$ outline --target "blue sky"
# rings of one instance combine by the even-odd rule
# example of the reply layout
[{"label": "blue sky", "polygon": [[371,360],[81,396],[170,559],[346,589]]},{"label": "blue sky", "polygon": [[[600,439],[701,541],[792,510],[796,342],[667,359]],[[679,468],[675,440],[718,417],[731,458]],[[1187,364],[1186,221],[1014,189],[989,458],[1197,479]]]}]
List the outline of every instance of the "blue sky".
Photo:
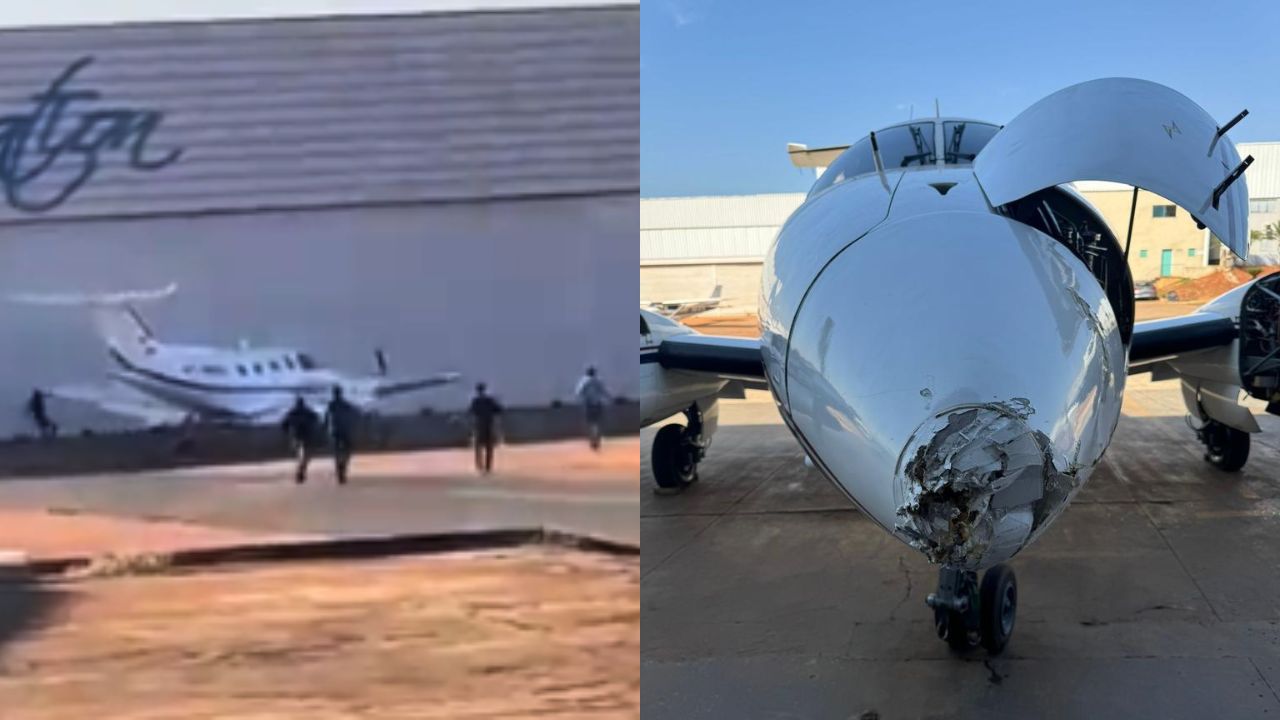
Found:
[{"label": "blue sky", "polygon": [[797,141],[813,147],[849,143],[873,129],[906,119],[912,105],[916,116],[932,115],[936,97],[943,113],[1005,123],[1032,102],[1067,85],[1099,77],[1132,76],[1163,83],[1187,95],[1224,122],[1246,106],[1251,114],[1230,134],[1236,142],[1280,139],[1280,1],[1194,3],[1184,0],[1156,2],[1121,0],[914,2],[715,0],[643,0],[641,27],[642,102],[641,193],[646,197],[802,191],[812,182],[812,172],[791,167],[784,144]]}]

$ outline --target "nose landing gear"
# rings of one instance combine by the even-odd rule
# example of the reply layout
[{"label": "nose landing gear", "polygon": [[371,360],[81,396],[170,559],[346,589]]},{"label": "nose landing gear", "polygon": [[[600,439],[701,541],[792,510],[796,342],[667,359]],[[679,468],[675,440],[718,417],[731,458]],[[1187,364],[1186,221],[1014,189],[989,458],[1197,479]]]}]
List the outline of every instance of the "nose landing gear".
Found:
[{"label": "nose landing gear", "polygon": [[1003,651],[1011,636],[1016,618],[1017,594],[1016,577],[1009,565],[999,564],[987,570],[979,586],[977,572],[945,565],[940,569],[937,592],[930,594],[925,602],[934,610],[935,626],[938,636],[957,652],[968,652],[981,644],[993,656]]}]

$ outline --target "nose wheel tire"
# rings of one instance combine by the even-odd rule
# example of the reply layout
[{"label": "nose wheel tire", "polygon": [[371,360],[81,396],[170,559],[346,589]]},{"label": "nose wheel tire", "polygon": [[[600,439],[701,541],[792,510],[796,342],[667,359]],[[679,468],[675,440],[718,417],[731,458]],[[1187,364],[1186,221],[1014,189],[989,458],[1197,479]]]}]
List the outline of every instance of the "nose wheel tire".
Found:
[{"label": "nose wheel tire", "polygon": [[673,423],[660,428],[654,438],[651,459],[654,478],[658,486],[665,489],[675,489],[684,487],[697,480],[697,466],[695,451],[684,439],[685,430],[683,426]]},{"label": "nose wheel tire", "polygon": [[1002,652],[1012,635],[1016,618],[1017,597],[1016,578],[1012,569],[1008,565],[1001,564],[992,567],[985,573],[979,586],[976,572],[954,568],[941,569],[938,591],[930,595],[927,602],[934,610],[935,628],[939,637],[956,653],[966,653],[981,645],[993,656]]},{"label": "nose wheel tire", "polygon": [[983,578],[980,594],[981,643],[991,655],[996,655],[1003,651],[1012,634],[1016,620],[1017,598],[1016,577],[1011,567],[1000,563],[987,570]]}]

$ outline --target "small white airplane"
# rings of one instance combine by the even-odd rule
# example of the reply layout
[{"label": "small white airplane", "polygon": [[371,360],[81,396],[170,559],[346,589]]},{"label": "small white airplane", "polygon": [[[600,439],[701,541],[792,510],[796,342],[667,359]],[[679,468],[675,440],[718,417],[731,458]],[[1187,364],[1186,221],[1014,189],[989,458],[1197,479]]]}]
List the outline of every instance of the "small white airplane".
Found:
[{"label": "small white airplane", "polygon": [[1251,411],[1237,402],[1242,389],[1280,415],[1280,274],[1235,288],[1188,316],[1136,323],[1127,247],[1070,183],[1084,179],[1123,182],[1178,203],[1240,257],[1247,257],[1248,195],[1242,175],[1253,158],[1241,159],[1226,134],[1247,112],[1221,125],[1187,97],[1152,82],[1111,77],[1075,85],[1043,98],[1004,126],[956,118],[917,119],[872,133],[847,148],[787,148],[796,165],[827,168],[775,238],[763,264],[759,340],[707,336],[651,314],[641,313],[642,416],[646,425],[683,411],[688,422],[661,427],[654,439],[652,465],[657,485],[677,489],[693,481],[716,426],[715,398],[729,379],[765,381],[783,420],[813,465],[875,523],[940,566],[938,589],[928,598],[939,637],[960,651],[982,644],[993,654],[1003,650],[1014,628],[1017,579],[1005,562],[1045,532],[1083,486],[1108,447],[1119,419],[1126,374],[1152,372],[1157,379],[1180,378],[1187,410],[1208,462],[1225,471],[1239,470],[1248,458],[1250,434],[1261,430]]},{"label": "small white airplane", "polygon": [[385,376],[385,355],[376,350],[380,375],[357,377],[321,367],[309,354],[290,348],[227,348],[163,343],[157,339],[134,307],[135,303],[166,298],[175,292],[176,284],[160,290],[96,295],[10,295],[11,302],[35,305],[90,308],[112,364],[107,385],[70,384],[46,389],[51,397],[89,403],[116,414],[134,417],[149,425],[171,424],[195,419],[255,424],[279,421],[299,396],[318,411],[328,403],[334,387],[341,387],[348,402],[366,411],[390,397],[458,381],[459,373],[447,372],[414,379],[395,380]]},{"label": "small white airplane", "polygon": [[652,311],[670,318],[677,318],[686,317],[706,312],[716,308],[721,304],[722,286],[717,284],[709,296],[704,298],[673,300],[657,300],[648,302],[647,307]]}]

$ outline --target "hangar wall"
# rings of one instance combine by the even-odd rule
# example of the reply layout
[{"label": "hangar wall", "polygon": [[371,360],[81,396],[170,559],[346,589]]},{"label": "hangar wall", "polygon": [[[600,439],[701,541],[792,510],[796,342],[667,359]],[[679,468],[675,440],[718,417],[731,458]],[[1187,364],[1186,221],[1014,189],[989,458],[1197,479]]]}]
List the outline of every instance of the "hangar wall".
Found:
[{"label": "hangar wall", "polygon": [[[162,341],[295,346],[344,371],[372,372],[374,347],[386,350],[394,376],[458,369],[470,380],[486,379],[508,404],[544,404],[569,397],[585,364],[596,363],[615,392],[635,395],[636,369],[631,339],[634,308],[618,288],[636,287],[634,238],[638,220],[638,7],[84,27],[0,32],[0,144],[14,161],[0,171],[6,199],[0,210],[0,289],[6,292],[92,292],[180,285],[173,298],[139,307]],[[72,309],[7,305],[0,315],[0,436],[26,429],[21,405],[33,386],[102,380],[108,363],[86,313]],[[391,410],[462,407],[470,384],[417,394]],[[103,420],[59,405],[55,410],[71,429]]]}]

